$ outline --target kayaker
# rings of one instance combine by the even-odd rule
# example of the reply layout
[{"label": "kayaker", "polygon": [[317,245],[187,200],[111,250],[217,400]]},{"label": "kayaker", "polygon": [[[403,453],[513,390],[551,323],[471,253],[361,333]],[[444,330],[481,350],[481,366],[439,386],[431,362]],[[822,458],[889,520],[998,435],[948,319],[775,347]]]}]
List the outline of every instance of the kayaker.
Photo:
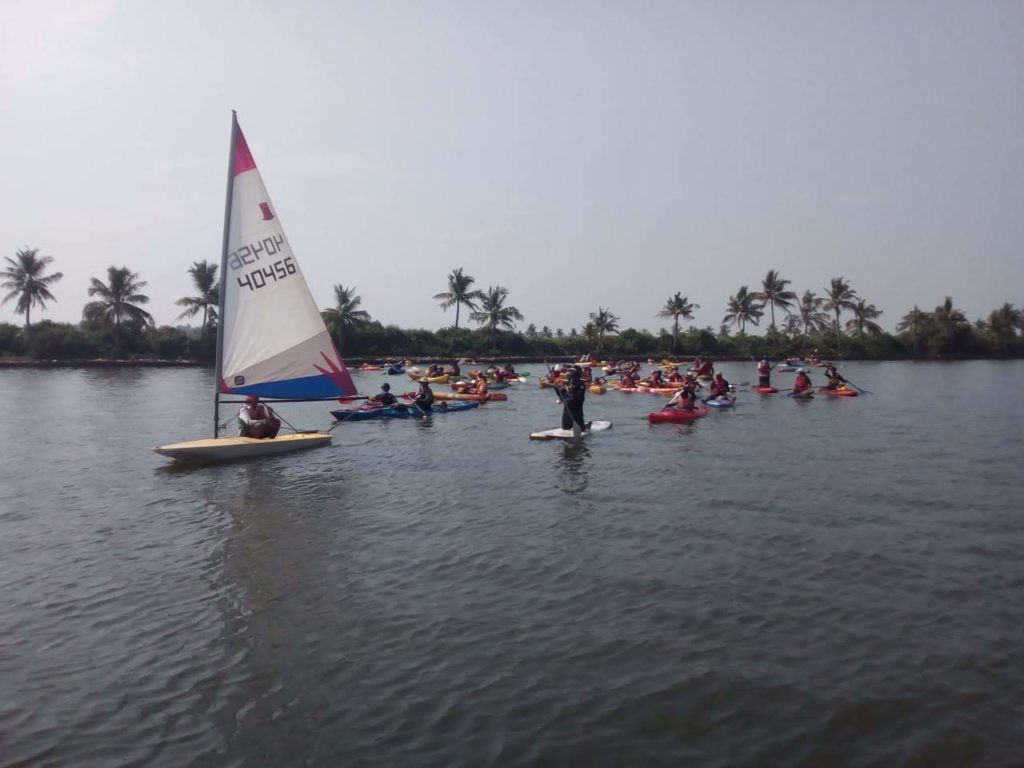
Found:
[{"label": "kayaker", "polygon": [[830,362],[826,366],[824,374],[828,382],[826,388],[830,390],[835,390],[840,388],[847,383],[845,378],[838,373],[834,364]]},{"label": "kayaker", "polygon": [[425,412],[430,411],[434,400],[434,396],[428,381],[422,378],[419,382],[419,389],[413,401],[414,406]]},{"label": "kayaker", "polygon": [[585,422],[583,410],[586,388],[582,376],[582,369],[578,364],[568,370],[566,384],[559,389],[559,395],[563,405],[563,410],[561,420],[561,428],[567,430],[572,429],[575,422],[583,431],[589,429],[590,424]]},{"label": "kayaker", "polygon": [[258,395],[247,395],[245,403],[238,413],[239,429],[239,436],[262,439],[275,438],[281,426],[281,422],[270,407],[260,402]]},{"label": "kayaker", "polygon": [[390,384],[385,382],[381,386],[381,391],[373,396],[367,398],[367,402],[370,403],[378,404],[384,407],[395,405],[398,401],[396,397],[390,393]]},{"label": "kayaker", "polygon": [[453,378],[458,378],[461,374],[460,366],[457,360],[454,360],[451,366],[451,374]]},{"label": "kayaker", "polygon": [[729,382],[725,379],[723,374],[720,372],[715,375],[715,377],[709,388],[709,398],[725,397],[730,394],[730,387]]},{"label": "kayaker", "polygon": [[798,370],[792,391],[794,393],[801,393],[810,390],[812,387],[812,383],[808,373],[808,369],[804,367]]},{"label": "kayaker", "polygon": [[679,371],[678,366],[673,366],[665,379],[669,382],[676,383],[683,381],[683,375]]},{"label": "kayaker", "polygon": [[691,382],[687,381],[682,388],[676,392],[665,407],[667,409],[675,407],[687,411],[693,411],[695,406],[695,391]]},{"label": "kayaker", "polygon": [[709,359],[703,361],[697,368],[696,373],[699,378],[712,378],[714,375],[714,363]]},{"label": "kayaker", "polygon": [[766,354],[757,366],[757,371],[759,379],[759,387],[766,388],[770,387],[770,373],[774,366],[770,364],[769,358]]}]

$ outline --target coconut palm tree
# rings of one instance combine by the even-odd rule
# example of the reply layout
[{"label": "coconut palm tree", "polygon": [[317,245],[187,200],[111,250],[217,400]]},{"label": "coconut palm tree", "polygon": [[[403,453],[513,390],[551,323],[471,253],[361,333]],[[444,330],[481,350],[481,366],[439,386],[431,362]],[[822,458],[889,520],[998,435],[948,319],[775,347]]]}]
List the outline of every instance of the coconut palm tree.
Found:
[{"label": "coconut palm tree", "polygon": [[361,303],[361,297],[355,293],[356,287],[347,288],[337,283],[334,287],[335,306],[320,313],[332,336],[338,343],[340,352],[344,352],[344,340],[349,327],[364,325],[370,321],[369,313],[358,308]]},{"label": "coconut palm tree", "polygon": [[946,350],[952,352],[955,342],[956,335],[959,328],[967,324],[966,316],[963,311],[954,307],[952,297],[947,295],[942,305],[937,306],[933,314],[936,322],[943,333]]},{"label": "coconut palm tree", "polygon": [[0,284],[0,288],[11,291],[0,301],[0,306],[17,297],[16,312],[25,315],[25,334],[30,332],[30,311],[33,305],[38,305],[41,309],[45,309],[45,301],[56,301],[48,288],[64,276],[60,271],[44,276],[43,271],[54,259],[49,256],[38,256],[38,249],[24,249],[16,252],[15,258],[4,257],[10,266],[0,274],[0,278],[6,278],[6,282]]},{"label": "coconut palm tree", "polygon": [[613,334],[619,332],[618,324],[619,318],[608,309],[603,308],[599,306],[598,312],[588,314],[597,338],[597,350],[600,351],[603,346],[603,341],[606,334]]},{"label": "coconut palm tree", "polygon": [[83,318],[88,321],[114,327],[115,332],[120,333],[124,320],[136,328],[154,325],[153,317],[140,306],[149,303],[149,297],[139,292],[148,282],[139,280],[139,275],[124,267],[119,268],[112,266],[108,268],[108,284],[94,277],[90,279],[90,285],[87,291],[89,296],[99,296],[98,300],[86,304],[83,310]]},{"label": "coconut palm tree", "polygon": [[219,285],[217,279],[218,265],[205,260],[195,262],[188,270],[195,288],[198,292],[196,296],[180,298],[175,304],[186,308],[176,319],[192,318],[202,311],[202,335],[206,335],[207,331],[213,328],[216,321],[219,301]]},{"label": "coconut palm tree", "polygon": [[840,317],[843,310],[852,310],[858,297],[856,293],[844,277],[831,278],[829,288],[825,289],[827,298],[823,306],[825,311],[834,313],[835,317],[834,327],[837,339],[836,346],[837,354],[841,354],[841,340]]},{"label": "coconut palm tree", "polygon": [[991,312],[988,319],[987,328],[994,340],[997,352],[1005,353],[1009,345],[1009,341],[1016,335],[1016,328],[1021,322],[1022,313],[1010,303],[1005,303],[1002,307]]},{"label": "coconut palm tree", "polygon": [[854,317],[847,322],[847,329],[862,337],[867,333],[878,335],[883,332],[881,326],[872,321],[881,315],[882,311],[877,309],[874,304],[867,304],[865,299],[858,299],[852,310]]},{"label": "coconut palm tree", "polygon": [[675,295],[669,298],[664,306],[656,315],[663,317],[673,317],[673,353],[676,349],[678,339],[679,321],[680,318],[691,320],[693,319],[693,310],[700,307],[700,305],[689,302],[688,297],[681,296],[680,292],[676,292]]},{"label": "coconut palm tree", "polygon": [[455,321],[455,330],[459,328],[459,315],[460,307],[464,305],[472,311],[477,311],[477,302],[483,297],[479,290],[470,290],[470,286],[476,281],[472,276],[465,275],[462,268],[456,268],[448,276],[448,291],[433,295],[433,299],[440,302],[442,311],[454,306],[456,310]]},{"label": "coconut palm tree", "polygon": [[915,352],[919,353],[924,341],[928,335],[933,318],[928,313],[921,310],[916,304],[913,309],[904,315],[896,326],[896,332],[901,333],[906,333],[910,335],[914,344]]},{"label": "coconut palm tree", "polygon": [[806,290],[797,306],[797,315],[798,321],[802,326],[804,335],[810,335],[829,327],[829,316],[821,310],[825,300],[818,297],[810,290]]},{"label": "coconut palm tree", "polygon": [[784,279],[774,270],[769,270],[762,283],[762,289],[753,295],[756,300],[761,301],[763,305],[769,306],[771,319],[770,324],[770,331],[775,333],[776,327],[774,313],[774,308],[777,306],[789,313],[789,309],[796,300],[796,294],[786,288],[792,281]]},{"label": "coconut palm tree", "polygon": [[745,324],[750,323],[757,326],[763,314],[762,306],[756,298],[755,294],[749,293],[746,285],[740,287],[736,295],[730,296],[727,304],[728,312],[723,319],[723,323],[739,326],[739,336],[745,335]]},{"label": "coconut palm tree", "polygon": [[479,310],[473,311],[470,315],[471,320],[487,327],[492,341],[498,328],[513,330],[516,322],[524,319],[520,311],[515,306],[504,306],[509,294],[508,288],[500,286],[491,286],[481,294]]}]

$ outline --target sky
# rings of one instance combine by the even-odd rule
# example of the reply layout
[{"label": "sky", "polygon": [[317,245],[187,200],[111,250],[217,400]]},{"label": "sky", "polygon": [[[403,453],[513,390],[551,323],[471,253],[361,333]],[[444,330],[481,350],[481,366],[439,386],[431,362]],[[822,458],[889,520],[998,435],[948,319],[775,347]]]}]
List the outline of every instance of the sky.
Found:
[{"label": "sky", "polygon": [[[617,314],[620,326],[655,331],[672,323],[656,314],[677,290],[699,305],[693,324],[718,329],[729,297],[775,268],[796,292],[822,292],[839,275],[884,313],[879,322],[889,331],[914,304],[931,310],[949,294],[972,321],[1006,302],[1024,305],[1024,1],[699,1],[343,2],[331,0],[0,0],[0,257],[37,247],[63,275],[46,310],[33,309],[32,320],[79,321],[90,277],[105,278],[109,266],[127,266],[143,278],[157,324],[178,324],[176,299],[195,293],[186,270],[196,260],[220,261],[231,109],[240,121],[280,219],[320,307],[331,306],[335,283],[354,288],[373,319],[403,327],[437,329],[455,322],[433,299],[456,267],[475,278],[475,287],[505,286],[511,303],[537,328],[581,328],[600,307]],[[11,302],[0,308],[0,322],[23,322]]]}]

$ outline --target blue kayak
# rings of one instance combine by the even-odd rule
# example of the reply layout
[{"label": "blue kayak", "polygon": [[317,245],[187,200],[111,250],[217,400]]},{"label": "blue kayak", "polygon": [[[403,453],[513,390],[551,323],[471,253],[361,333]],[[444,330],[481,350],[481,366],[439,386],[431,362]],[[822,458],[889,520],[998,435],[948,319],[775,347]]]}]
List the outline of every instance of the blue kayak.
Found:
[{"label": "blue kayak", "polygon": [[481,403],[477,401],[470,401],[466,402],[447,402],[436,404],[425,413],[414,405],[402,406],[393,406],[378,408],[369,408],[362,406],[358,408],[333,410],[329,413],[338,421],[356,421],[373,419],[422,417],[426,415],[439,415],[451,412],[461,411],[479,407]]},{"label": "blue kayak", "polygon": [[705,401],[705,404],[710,407],[721,408],[726,408],[735,406],[735,399],[730,397],[718,397],[714,398],[711,398]]}]

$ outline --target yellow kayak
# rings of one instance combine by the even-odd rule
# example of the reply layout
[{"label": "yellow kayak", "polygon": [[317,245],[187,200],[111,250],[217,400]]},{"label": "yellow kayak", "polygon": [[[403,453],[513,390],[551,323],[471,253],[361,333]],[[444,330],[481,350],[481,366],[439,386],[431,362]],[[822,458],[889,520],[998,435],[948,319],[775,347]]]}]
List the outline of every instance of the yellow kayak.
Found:
[{"label": "yellow kayak", "polygon": [[425,375],[420,372],[407,371],[408,376],[414,381],[419,381],[424,380],[432,384],[446,384],[450,381],[451,374],[447,373],[437,376],[430,377]]}]

